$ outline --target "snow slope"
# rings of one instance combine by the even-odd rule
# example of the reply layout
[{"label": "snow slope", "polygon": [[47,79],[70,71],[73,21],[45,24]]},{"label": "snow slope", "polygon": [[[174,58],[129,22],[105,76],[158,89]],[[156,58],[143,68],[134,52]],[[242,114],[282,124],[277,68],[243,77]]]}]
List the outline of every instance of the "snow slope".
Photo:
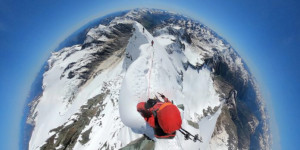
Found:
[{"label": "snow slope", "polygon": [[[119,57],[113,56],[109,58],[95,69],[94,77],[86,81],[80,77],[80,73],[84,73],[87,69],[85,65],[89,63],[94,57],[92,54],[98,50],[98,47],[93,46],[83,49],[81,45],[76,45],[71,47],[65,48],[57,52],[54,52],[48,61],[49,67],[48,71],[45,72],[43,78],[43,93],[39,99],[33,104],[34,108],[32,111],[35,128],[33,130],[29,145],[29,149],[39,149],[42,145],[46,144],[46,140],[56,133],[51,131],[51,130],[61,126],[66,127],[72,123],[78,118],[77,113],[80,113],[80,109],[82,105],[86,104],[88,100],[110,89],[110,95],[104,100],[105,108],[101,113],[107,116],[100,118],[96,116],[91,119],[91,123],[82,131],[88,130],[90,127],[94,127],[90,137],[95,136],[95,141],[91,140],[90,142],[100,143],[101,148],[101,140],[103,145],[107,140],[107,138],[99,138],[99,136],[104,137],[98,132],[113,133],[122,129],[122,133],[127,130],[120,121],[111,120],[111,118],[119,118],[118,107],[114,105],[117,103],[118,95],[123,74],[122,73],[122,61]],[[128,143],[141,135],[125,132],[127,137],[129,134],[132,138],[123,139],[122,137],[119,141],[123,141],[123,145]],[[88,34],[87,38],[96,38],[96,34],[93,28]],[[95,147],[100,146],[96,144],[86,144],[86,148]],[[73,70],[78,72],[75,76],[70,78],[69,75]],[[83,149],[78,141],[74,148]],[[108,27],[101,25],[99,30],[105,31]],[[100,121],[105,123],[103,126],[98,126]],[[118,147],[122,147],[119,143]],[[103,37],[101,40],[106,40]],[[115,124],[115,127],[110,125]],[[116,135],[114,138],[118,138]]]},{"label": "snow slope", "polygon": [[[83,116],[83,106],[87,106],[91,110],[95,109],[97,113],[87,117],[89,121],[84,123],[78,138],[74,141],[73,149],[119,149],[145,134],[155,141],[155,149],[226,149],[228,137],[226,131],[219,137],[212,137],[223,104],[221,99],[214,87],[211,68],[205,65],[204,57],[213,57],[214,53],[223,53],[231,69],[240,70],[245,78],[249,76],[242,66],[241,58],[232,59],[230,56],[233,50],[221,40],[214,36],[209,29],[196,27],[198,39],[189,44],[182,35],[188,27],[192,26],[191,21],[181,21],[176,25],[170,24],[155,30],[151,33],[136,20],[143,11],[139,12],[134,10],[121,17],[115,17],[108,26],[103,25],[93,28],[89,31],[83,44],[65,48],[52,54],[48,61],[49,70],[45,72],[43,82],[43,93],[39,99],[33,103],[32,118],[35,125],[29,145],[29,149],[39,149],[48,144],[52,136],[55,142],[60,139],[60,133],[52,129],[67,129]],[[183,122],[182,127],[192,133],[201,135],[203,143],[183,139],[185,138],[179,131],[174,139],[156,139],[152,129],[135,109],[137,104],[157,95],[157,91],[162,93],[177,105],[183,104],[184,109],[180,109]],[[133,29],[129,39],[124,48],[117,51],[94,69],[90,78],[84,79],[81,75],[90,70],[85,66],[95,58],[95,53],[104,47],[96,44],[111,42],[111,34],[120,34],[112,30],[118,24],[132,25]],[[101,101],[93,105],[89,104],[89,100],[101,95],[105,95]],[[54,149],[64,148],[64,144],[59,144]],[[83,134],[87,132],[88,138]],[[150,46],[153,39],[154,45]]]},{"label": "snow slope", "polygon": [[[119,102],[120,112],[120,116],[123,123],[137,133],[144,133],[149,134],[149,130],[153,130],[149,128],[144,120],[136,110],[137,103],[145,101],[150,97],[154,97],[157,92],[163,93],[169,98],[173,100],[175,104],[184,104],[185,108],[182,112],[182,116],[184,120],[189,120],[203,124],[203,128],[197,131],[192,128],[184,121],[183,128],[186,128],[193,133],[201,133],[204,139],[202,144],[184,140],[183,136],[178,133],[178,137],[172,140],[156,139],[156,149],[174,148],[175,147],[179,149],[198,149],[199,147],[208,148],[209,142],[214,129],[214,123],[215,123],[219,113],[217,113],[210,118],[203,118],[202,109],[213,108],[221,105],[219,98],[213,87],[213,83],[208,69],[204,68],[198,71],[188,68],[186,72],[182,64],[184,60],[188,60],[184,53],[174,53],[169,55],[166,50],[166,46],[172,43],[171,36],[168,37],[164,35],[160,36],[154,38],[149,32],[145,31],[145,33],[142,32],[143,26],[135,21],[134,25],[135,31],[126,49],[129,55],[134,55],[132,61],[131,59],[125,60],[127,70],[122,84]],[[183,71],[183,80],[181,81],[180,71]],[[153,39],[154,43],[153,48],[150,43]],[[188,57],[192,57],[190,53]],[[150,95],[146,92],[149,91]]]}]

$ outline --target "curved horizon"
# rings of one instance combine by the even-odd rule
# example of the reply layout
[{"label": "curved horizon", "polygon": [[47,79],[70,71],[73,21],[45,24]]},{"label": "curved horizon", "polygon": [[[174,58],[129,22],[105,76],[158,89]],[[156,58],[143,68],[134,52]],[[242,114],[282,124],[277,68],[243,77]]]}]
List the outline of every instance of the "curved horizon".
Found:
[{"label": "curved horizon", "polygon": [[[142,8],[137,8],[125,10],[119,10],[119,11],[103,15],[88,21],[81,26],[76,29],[71,33],[63,40],[57,44],[58,45],[51,50],[52,51],[59,51],[64,48],[67,47],[72,46],[76,44],[81,44],[84,42],[82,41],[72,41],[75,37],[75,39],[79,36],[81,35],[82,37],[81,32],[87,31],[86,30],[98,25],[98,23],[95,24],[95,22],[99,21],[106,18],[108,16],[112,16],[121,13],[125,12],[126,13],[132,10],[137,9],[144,9],[144,7]],[[42,90],[42,76],[46,69],[44,68],[48,66],[47,62],[48,58],[43,64],[44,64],[32,85],[30,92],[31,94],[27,100],[27,103],[25,103],[25,111],[26,113],[26,108],[28,109],[27,105],[37,98],[41,94]],[[272,107],[268,107],[269,105],[264,95],[263,97],[266,106],[264,106],[268,109],[267,112],[269,115],[269,112],[273,112],[273,111]],[[21,142],[22,138],[26,137],[26,132],[28,131],[24,131],[21,127],[21,133],[20,140]],[[193,19],[193,20],[201,23],[202,25],[202,22],[188,16],[189,15],[173,12],[175,13]],[[273,121],[273,125],[269,124],[270,127],[276,126],[275,121],[276,120],[271,120],[272,123]],[[214,34],[216,34],[223,40],[227,42],[226,39],[216,33]],[[275,128],[270,131],[276,130],[273,132],[278,132],[276,128]],[[24,143],[20,143],[20,147],[24,146]],[[247,63],[245,63],[246,68],[249,69]],[[236,52],[238,55],[238,51],[233,47],[233,48]],[[250,74],[252,74],[252,70],[248,70]],[[158,10],[169,11],[165,9],[164,9],[160,9]],[[158,9],[156,8],[145,8],[148,9]],[[21,126],[24,125],[24,122],[21,122]],[[258,92],[262,93],[262,89],[258,89],[261,90]],[[29,143],[25,143],[26,147]],[[25,113],[24,116],[25,116],[29,115]],[[210,29],[209,25],[206,27]],[[245,61],[243,57],[242,56],[243,61]],[[32,130],[29,126],[29,130]],[[71,41],[72,44],[68,43]],[[274,117],[268,116],[269,117],[273,118]],[[22,118],[22,119],[26,119],[27,117],[26,118]],[[212,30],[212,32],[216,32],[214,31]],[[230,42],[229,45],[231,45]],[[273,133],[270,134],[273,135]]]},{"label": "curved horizon", "polygon": [[[11,73],[21,74],[26,76],[12,82],[11,79],[16,78],[16,75],[12,76],[7,76],[0,77],[6,80],[1,88],[8,107],[2,109],[4,114],[9,112],[16,117],[10,118],[3,116],[5,122],[11,122],[13,131],[4,131],[11,135],[9,142],[3,144],[5,148],[16,149],[15,140],[20,138],[19,131],[17,134],[15,129],[19,127],[23,113],[23,106],[26,106],[26,96],[30,92],[30,88],[37,75],[37,73],[46,60],[51,51],[55,49],[55,44],[56,46],[74,32],[89,22],[100,16],[102,16],[121,10],[144,7],[144,5],[154,5],[150,8],[157,8],[175,12],[176,8],[180,14],[187,15],[209,27],[223,38],[228,41],[246,62],[251,71],[257,79],[262,91],[268,107],[268,111],[271,115],[272,122],[277,122],[272,124],[274,129],[278,128],[281,141],[281,147],[284,149],[292,148],[291,141],[286,140],[287,136],[295,137],[295,133],[284,129],[294,120],[291,118],[287,119],[286,116],[297,118],[300,113],[293,109],[294,115],[289,112],[285,112],[288,106],[281,100],[291,97],[292,108],[296,106],[296,89],[298,89],[298,85],[292,85],[294,77],[299,75],[299,71],[293,71],[289,70],[298,64],[296,60],[299,53],[285,54],[282,59],[287,59],[292,58],[293,65],[288,61],[281,64],[276,63],[280,59],[283,54],[279,52],[290,46],[294,47],[294,51],[297,50],[295,43],[299,41],[296,32],[296,37],[286,38],[283,42],[279,42],[278,51],[272,51],[275,47],[272,42],[282,40],[281,38],[277,39],[274,32],[282,28],[274,27],[275,29],[261,33],[268,22],[262,23],[262,27],[253,27],[250,25],[240,26],[232,23],[237,23],[236,16],[232,16],[224,14],[223,19],[217,16],[223,11],[216,11],[214,16],[211,10],[201,10],[207,13],[200,12],[195,6],[185,5],[181,2],[177,2],[171,5],[165,2],[156,2],[152,4],[145,2],[142,4],[137,4],[133,1],[130,6],[126,5],[112,9],[107,8],[101,11],[97,11],[96,6],[93,6],[94,10],[83,15],[77,19],[73,18],[77,11],[72,8],[68,8],[75,14],[69,14],[75,21],[66,20],[59,24],[62,26],[55,28],[51,28],[43,23],[38,26],[46,36],[40,36],[41,41],[36,39],[30,40],[28,45],[26,38],[33,37],[38,33],[34,30],[25,30],[31,26],[25,25],[25,29],[18,29],[11,34],[11,30],[17,27],[8,27],[9,21],[4,22],[0,27],[1,38],[4,51],[1,50],[1,56],[5,62],[0,64],[1,70],[7,70]],[[18,35],[17,31],[22,31],[25,37],[18,37],[21,43],[20,45],[9,45],[12,41],[14,35]],[[213,6],[213,2],[201,2],[191,1],[191,3],[203,3],[204,6],[219,7]],[[250,19],[255,20],[251,13],[245,13],[239,17],[243,17],[248,14]],[[224,7],[231,8],[239,4],[224,4]],[[13,68],[7,66],[11,60],[16,60],[16,64],[12,64]],[[283,69],[283,76],[275,73],[279,68]],[[279,65],[276,70],[269,70],[266,68],[274,67],[273,64]],[[284,91],[291,94],[286,97],[279,91]],[[185,14],[180,12],[190,7],[190,11]],[[109,6],[113,6],[112,2],[108,2],[102,7]],[[38,22],[41,18],[28,15]],[[21,53],[16,55],[16,49],[21,49]],[[30,47],[24,49],[27,45],[32,46],[34,50],[30,50]],[[28,62],[23,66],[17,62]],[[288,64],[292,66],[289,68],[282,68]],[[291,129],[296,129],[296,125],[291,125]],[[34,54],[28,56],[27,50]],[[269,54],[273,54],[273,58],[268,58]],[[281,85],[286,85],[286,89],[282,89]],[[8,126],[2,125],[2,129],[8,128]],[[20,93],[17,95],[9,95],[13,93]],[[8,89],[4,87],[11,84]],[[61,16],[61,20],[63,20],[65,16]],[[229,25],[238,26],[233,28]],[[232,21],[225,21],[230,18]],[[235,10],[230,15],[234,15]],[[248,22],[238,17],[238,19]],[[274,19],[274,23],[279,19]],[[81,18],[87,18],[82,21]],[[245,7],[244,4],[238,3]],[[54,16],[58,17],[59,13]],[[54,34],[49,32],[55,31]],[[62,6],[54,6],[59,8]],[[254,22],[250,20],[248,23]],[[246,29],[250,29],[247,33]],[[92,7],[87,5],[87,8]],[[119,2],[122,4],[126,2]],[[283,32],[282,35],[287,34]],[[259,40],[265,40],[264,42]],[[20,69],[22,67],[26,68]]]}]

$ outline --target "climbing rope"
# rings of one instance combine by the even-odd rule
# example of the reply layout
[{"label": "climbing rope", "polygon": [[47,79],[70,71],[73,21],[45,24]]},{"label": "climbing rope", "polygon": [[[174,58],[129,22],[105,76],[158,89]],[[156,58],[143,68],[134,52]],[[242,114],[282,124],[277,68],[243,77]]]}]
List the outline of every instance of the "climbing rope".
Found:
[{"label": "climbing rope", "polygon": [[151,83],[150,85],[151,81],[151,75],[153,64],[154,53],[154,49],[153,47],[153,51],[151,59],[151,63],[149,71],[148,84],[148,100],[150,97],[150,89]]}]

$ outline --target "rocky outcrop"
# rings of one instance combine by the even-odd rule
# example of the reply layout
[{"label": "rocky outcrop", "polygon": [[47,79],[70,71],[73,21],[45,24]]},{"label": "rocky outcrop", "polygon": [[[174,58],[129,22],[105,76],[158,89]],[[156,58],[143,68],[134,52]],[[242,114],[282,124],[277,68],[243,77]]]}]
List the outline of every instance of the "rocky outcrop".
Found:
[{"label": "rocky outcrop", "polygon": [[[215,56],[211,60],[207,60],[207,64],[215,71],[214,73],[215,75],[214,80],[215,88],[224,99],[225,103],[223,110],[227,111],[230,116],[230,120],[234,123],[232,127],[236,129],[237,137],[238,149],[270,149],[269,144],[261,144],[269,140],[269,133],[265,132],[265,128],[267,127],[267,120],[263,117],[266,116],[264,109],[264,105],[258,105],[261,103],[261,99],[258,98],[259,91],[253,87],[254,83],[253,79],[249,77],[244,79],[240,71],[233,71],[225,60],[220,56]],[[218,121],[221,121],[225,114],[222,114]],[[219,130],[217,126],[214,132],[218,133]],[[259,138],[263,136],[267,138],[265,139]],[[219,126],[223,126],[220,123]]]},{"label": "rocky outcrop", "polygon": [[99,115],[101,111],[102,111],[104,106],[103,101],[108,93],[103,93],[89,100],[88,101],[86,105],[81,106],[80,113],[75,114],[69,121],[63,125],[51,130],[49,134],[53,134],[46,142],[41,148],[41,150],[51,150],[56,149],[60,150],[67,149],[72,149],[76,143],[79,137],[81,136],[83,138],[79,141],[83,146],[89,139],[89,133],[91,132],[92,128],[89,129],[83,132],[82,132],[86,125],[88,125],[91,120],[92,117],[95,116]]},{"label": "rocky outcrop", "polygon": [[[178,47],[183,51],[185,48],[181,41],[184,41],[192,45],[199,50],[199,54],[204,56],[205,63],[202,65],[194,65],[189,62],[182,63],[186,68],[190,67],[197,70],[201,69],[205,65],[212,69],[214,77],[214,82],[216,89],[220,95],[225,101],[225,105],[223,109],[221,109],[227,112],[221,114],[219,122],[222,122],[223,118],[226,117],[231,120],[231,126],[224,126],[225,123],[219,125],[224,127],[225,130],[229,130],[229,128],[233,128],[230,136],[235,137],[235,142],[232,143],[233,147],[240,149],[270,149],[270,137],[268,121],[264,103],[254,78],[247,68],[248,68],[238,54],[234,50],[225,40],[217,41],[210,37],[216,37],[222,39],[215,33],[211,30],[196,21],[175,14],[171,14],[168,18],[164,12],[159,12],[161,13],[145,14],[140,15],[138,20],[155,35],[166,33],[173,35],[177,38],[173,44],[169,45],[170,50],[167,49],[168,53],[172,54],[174,50],[174,47]],[[212,45],[210,50],[210,44],[215,42],[220,42],[224,43],[226,49],[221,49]],[[176,30],[170,26],[170,24],[182,27],[181,29]],[[154,21],[154,18],[159,18],[153,23],[149,24],[150,20]]]},{"label": "rocky outcrop", "polygon": [[[88,62],[83,66],[79,68],[71,68],[74,66],[78,66],[79,63],[84,63],[82,62],[74,62],[70,64],[69,64],[67,68],[65,68],[64,72],[66,72],[71,69],[68,74],[68,79],[72,79],[75,75],[80,75],[77,77],[83,80],[82,84],[84,84],[91,76],[96,68],[104,61],[111,56],[117,51],[121,50],[122,52],[120,53],[124,53],[125,48],[128,42],[128,41],[132,34],[132,28],[133,30],[132,24],[124,24],[120,23],[112,26],[108,28],[110,34],[106,33],[108,39],[105,41],[103,41],[96,39],[91,38],[89,41],[84,43],[81,48],[82,50],[88,48],[86,49],[91,49],[97,47],[97,50],[91,53],[92,59],[89,59],[89,62]],[[121,55],[118,56],[121,57]]]},{"label": "rocky outcrop", "polygon": [[229,150],[237,150],[238,148],[238,137],[237,128],[234,122],[232,121],[231,116],[229,110],[227,106],[223,106],[222,111],[217,121],[213,135],[211,141],[210,140],[211,149],[225,149],[225,148]]},{"label": "rocky outcrop", "polygon": [[148,139],[148,138],[144,136],[140,138],[135,140],[136,141],[133,141],[124,147],[119,150],[154,150],[154,148],[155,144],[153,140]]},{"label": "rocky outcrop", "polygon": [[[270,139],[268,119],[264,104],[255,80],[240,57],[228,43],[211,30],[200,23],[183,16],[159,10],[134,10],[123,16],[124,22],[118,22],[118,18],[112,19],[111,17],[106,24],[93,28],[87,33],[85,41],[81,44],[75,45],[70,48],[62,49],[61,52],[54,53],[55,57],[49,61],[49,67],[52,67],[57,59],[64,60],[81,51],[85,52],[78,61],[70,62],[62,68],[62,73],[59,80],[65,79],[68,81],[78,79],[75,83],[69,86],[77,88],[70,89],[71,96],[67,103],[72,103],[72,99],[77,96],[78,91],[104,70],[110,67],[110,65],[104,65],[110,57],[119,57],[116,59],[110,59],[111,62],[122,60],[124,57],[132,61],[132,54],[125,53],[125,49],[133,32],[133,28],[132,21],[137,21],[155,36],[167,33],[172,36],[172,43],[165,47],[169,55],[176,53],[183,55],[189,49],[193,49],[200,59],[193,63],[188,59],[184,57],[179,64],[184,68],[176,70],[178,74],[177,83],[182,86],[185,71],[191,68],[198,71],[207,67],[213,77],[214,87],[219,95],[222,105],[214,107],[208,107],[202,110],[203,112],[199,118],[209,118],[219,110],[222,110],[218,118],[211,138],[210,145],[212,149],[270,149]],[[49,137],[40,149],[73,149],[77,141],[81,145],[88,145],[90,140],[90,136],[93,131],[93,126],[89,126],[92,118],[100,118],[107,114],[101,114],[105,104],[103,100],[108,94],[115,98],[111,103],[110,107],[114,108],[118,107],[117,97],[119,89],[115,88],[117,92],[112,93],[108,90],[84,102],[84,105],[78,105],[80,111],[69,118],[68,122],[50,128]],[[122,149],[154,149],[154,142],[143,137],[128,144]],[[125,146],[117,142],[111,143],[107,140],[99,144],[99,149],[111,149]],[[200,129],[199,122],[194,120],[186,120],[188,124],[196,130]],[[125,129],[120,125],[118,131],[113,131],[111,137],[117,138],[118,133]],[[112,87],[121,83],[115,83],[108,85],[103,81],[105,87]],[[28,120],[34,124],[34,119],[37,113],[32,113],[32,118]],[[40,101],[38,100],[32,103],[33,109]],[[118,114],[109,119],[119,120]],[[180,109],[184,110],[184,105],[180,105]],[[99,119],[99,126],[102,125],[101,119]],[[59,55],[65,56],[63,59]]]}]

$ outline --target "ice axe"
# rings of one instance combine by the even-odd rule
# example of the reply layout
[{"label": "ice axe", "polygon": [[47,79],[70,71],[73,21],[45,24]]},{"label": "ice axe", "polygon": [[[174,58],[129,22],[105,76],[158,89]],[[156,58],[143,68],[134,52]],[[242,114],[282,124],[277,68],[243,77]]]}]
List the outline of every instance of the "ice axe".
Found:
[{"label": "ice axe", "polygon": [[162,94],[158,92],[156,93],[158,93],[160,97],[164,98],[166,97]]},{"label": "ice axe", "polygon": [[155,95],[155,99],[160,101],[158,97],[156,96],[158,95]]},{"label": "ice axe", "polygon": [[[157,92],[160,96],[161,98],[165,99],[166,97],[162,94],[158,92]],[[172,104],[174,104],[173,100],[171,100]]]}]

